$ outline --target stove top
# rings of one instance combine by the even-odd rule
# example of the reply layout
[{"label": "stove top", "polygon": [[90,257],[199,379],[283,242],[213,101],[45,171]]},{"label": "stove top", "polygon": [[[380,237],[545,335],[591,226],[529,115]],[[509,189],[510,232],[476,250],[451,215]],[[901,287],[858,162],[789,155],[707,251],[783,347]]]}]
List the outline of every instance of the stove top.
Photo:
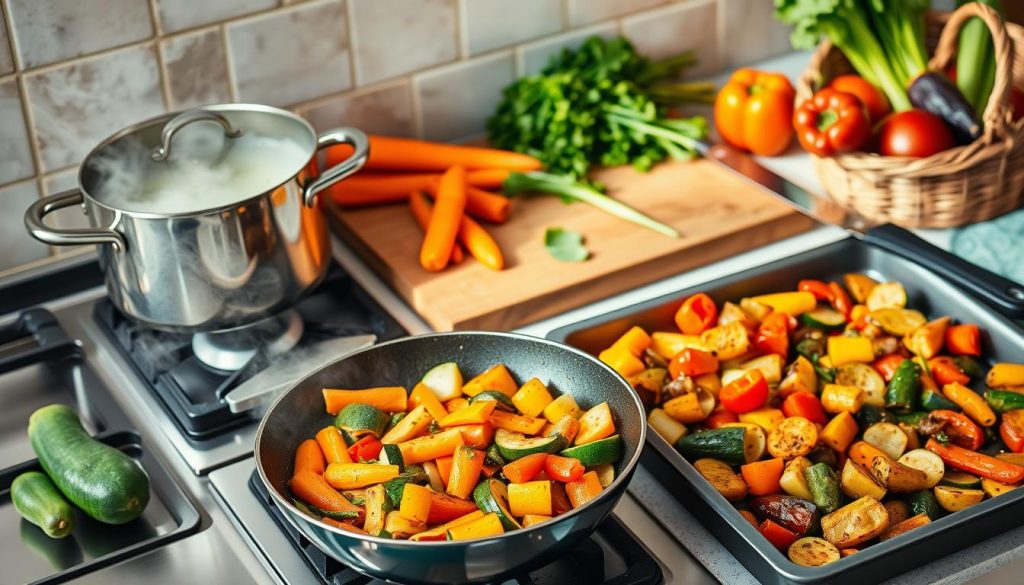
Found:
[{"label": "stove top", "polygon": [[[254,412],[232,413],[224,399],[228,392],[263,369],[270,358],[266,352],[259,351],[239,369],[232,371],[217,369],[201,361],[193,352],[193,335],[156,330],[139,325],[115,309],[109,299],[103,299],[95,304],[94,317],[123,356],[134,368],[186,439],[195,443],[216,437],[254,422]],[[288,351],[295,353],[324,340],[361,334],[374,334],[379,342],[405,335],[406,331],[343,271],[334,265],[322,285],[294,307],[302,321],[303,333],[298,345]]]}]

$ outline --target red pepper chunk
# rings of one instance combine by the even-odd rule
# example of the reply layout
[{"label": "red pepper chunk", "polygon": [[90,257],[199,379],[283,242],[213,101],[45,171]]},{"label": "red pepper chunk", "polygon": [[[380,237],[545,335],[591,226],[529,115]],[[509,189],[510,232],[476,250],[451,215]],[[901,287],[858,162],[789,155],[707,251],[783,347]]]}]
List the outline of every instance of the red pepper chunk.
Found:
[{"label": "red pepper chunk", "polygon": [[348,453],[354,462],[365,461],[369,461],[377,459],[382,448],[382,444],[375,436],[368,434],[363,437],[351,445],[348,449]]},{"label": "red pepper chunk", "polygon": [[794,392],[785,399],[782,405],[782,410],[786,417],[802,417],[815,423],[823,425],[827,424],[829,420],[824,411],[821,403],[817,396],[809,392]]},{"label": "red pepper chunk", "polygon": [[903,355],[897,353],[887,355],[874,361],[872,366],[882,377],[886,383],[890,382],[899,366],[905,359]]},{"label": "red pepper chunk", "polygon": [[946,347],[950,353],[960,355],[977,356],[981,356],[980,341],[980,332],[978,326],[974,324],[962,324],[947,328],[945,336]]},{"label": "red pepper chunk", "polygon": [[858,150],[864,146],[871,137],[871,125],[864,106],[855,95],[828,88],[817,91],[811,99],[804,102],[795,112],[793,122],[799,142],[809,152],[818,156],[826,156]]},{"label": "red pepper chunk", "polygon": [[761,407],[767,401],[769,394],[769,386],[760,370],[755,369],[746,372],[740,377],[721,388],[719,396],[720,401],[724,408],[735,413],[746,413]]},{"label": "red pepper chunk", "polygon": [[786,551],[792,543],[797,540],[799,536],[795,533],[769,519],[765,519],[758,528],[758,532],[768,540],[773,546],[782,551]]},{"label": "red pepper chunk", "polygon": [[788,354],[789,344],[789,318],[787,314],[777,311],[768,315],[760,325],[755,338],[755,346],[760,352],[779,354],[785,358]]},{"label": "red pepper chunk", "polygon": [[828,286],[831,294],[830,303],[835,310],[843,314],[849,320],[854,305],[849,296],[839,283],[835,282],[830,282]]},{"label": "red pepper chunk", "polygon": [[1024,410],[1014,410],[1002,414],[1002,421],[999,429],[1000,435],[1008,448],[1015,453],[1020,453],[1024,452]]},{"label": "red pepper chunk", "polygon": [[801,280],[798,284],[797,291],[811,292],[818,301],[830,301],[832,294],[829,285],[822,281],[816,280]]},{"label": "red pepper chunk", "polygon": [[945,356],[938,356],[926,361],[929,368],[935,381],[941,386],[948,384],[957,383],[965,385],[970,383],[970,377],[965,374],[952,358]]},{"label": "red pepper chunk", "polygon": [[719,367],[719,359],[709,352],[691,348],[686,348],[680,352],[672,359],[668,365],[668,369],[672,379],[676,379],[682,374],[693,377],[699,376],[705,374],[716,372]]},{"label": "red pepper chunk", "polygon": [[686,299],[675,314],[675,323],[682,333],[689,335],[698,335],[716,324],[718,316],[718,310],[713,300],[706,293],[698,293]]},{"label": "red pepper chunk", "polygon": [[578,480],[582,477],[586,470],[579,460],[574,458],[548,454],[545,460],[544,467],[546,473],[552,479],[566,483]]},{"label": "red pepper chunk", "polygon": [[981,427],[964,415],[951,410],[940,409],[931,412],[927,417],[934,421],[942,424],[942,431],[948,436],[950,443],[966,449],[976,450],[981,448],[985,440],[985,434]]}]

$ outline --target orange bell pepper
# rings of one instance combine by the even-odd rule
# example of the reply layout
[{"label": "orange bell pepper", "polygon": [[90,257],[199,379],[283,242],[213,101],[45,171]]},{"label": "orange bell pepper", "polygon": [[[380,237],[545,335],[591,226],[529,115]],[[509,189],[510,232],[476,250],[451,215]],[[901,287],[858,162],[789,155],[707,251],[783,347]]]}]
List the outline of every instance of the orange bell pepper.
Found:
[{"label": "orange bell pepper", "polygon": [[741,475],[748,485],[748,494],[755,496],[771,495],[781,491],[780,482],[785,462],[781,457],[749,463],[741,466]]},{"label": "orange bell pepper", "polygon": [[717,95],[714,107],[714,120],[719,133],[723,139],[734,146],[760,155],[771,156],[780,154],[788,148],[793,136],[792,124],[794,109],[795,90],[787,78],[782,74],[761,72],[746,68],[742,68],[735,71]]},{"label": "orange bell pepper", "polygon": [[595,471],[589,471],[576,481],[565,484],[565,490],[569,500],[574,509],[582,506],[599,496],[603,489]]},{"label": "orange bell pepper", "polygon": [[718,316],[718,310],[714,301],[706,293],[697,293],[686,299],[675,313],[674,320],[677,326],[682,333],[690,335],[698,335],[716,324]]},{"label": "orange bell pepper", "polygon": [[946,348],[952,353],[959,355],[981,356],[980,341],[980,332],[978,326],[974,324],[962,324],[949,327],[945,333],[945,340]]},{"label": "orange bell pepper", "polygon": [[507,464],[502,468],[503,472],[510,482],[515,483],[523,483],[531,481],[544,469],[547,457],[547,453],[534,453],[520,458]]}]

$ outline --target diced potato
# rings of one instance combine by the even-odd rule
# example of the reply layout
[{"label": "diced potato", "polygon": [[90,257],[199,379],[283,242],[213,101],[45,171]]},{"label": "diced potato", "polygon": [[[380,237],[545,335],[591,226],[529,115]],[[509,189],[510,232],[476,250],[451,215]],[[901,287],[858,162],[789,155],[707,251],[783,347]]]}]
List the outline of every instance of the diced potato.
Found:
[{"label": "diced potato", "polygon": [[668,361],[683,350],[689,348],[707,351],[708,349],[701,341],[700,336],[694,335],[687,335],[676,332],[668,332],[656,331],[651,334],[652,343],[650,349]]},{"label": "diced potato", "polygon": [[767,444],[767,450],[774,457],[780,457],[786,459],[791,459],[795,457],[805,456],[811,452],[818,440],[818,434],[817,427],[807,419],[800,417],[788,417],[777,424],[768,435]]},{"label": "diced potato", "polygon": [[998,459],[1004,460],[1014,464],[1024,466],[1024,453],[1018,453],[1008,452],[1006,453],[1000,453],[995,456]]},{"label": "diced potato", "polygon": [[990,497],[995,497],[1009,492],[1020,487],[1020,484],[1004,484],[988,478],[982,478],[982,491]]},{"label": "diced potato", "polygon": [[905,451],[908,440],[906,435],[900,427],[893,423],[883,422],[879,422],[870,426],[864,431],[863,440],[881,450],[893,459],[899,459]]},{"label": "diced potato", "polygon": [[780,485],[787,494],[801,498],[809,501],[813,501],[813,496],[810,491],[803,471],[812,465],[810,461],[805,457],[796,457],[787,463],[780,480]]},{"label": "diced potato", "polygon": [[740,302],[740,307],[749,315],[758,322],[762,321],[774,310],[769,306],[751,298],[743,298]]},{"label": "diced potato", "polygon": [[926,449],[914,449],[903,454],[898,461],[904,465],[924,472],[927,477],[928,481],[924,488],[931,488],[938,484],[941,480],[945,472],[945,465],[940,456]]},{"label": "diced potato", "polygon": [[872,287],[864,302],[870,311],[886,308],[902,308],[906,306],[907,302],[907,296],[904,286],[898,282],[885,282]]},{"label": "diced potato", "polygon": [[855,547],[882,534],[889,526],[888,513],[884,506],[877,500],[869,496],[865,496],[825,516],[821,520],[822,533],[825,539],[837,547],[842,548]]},{"label": "diced potato", "polygon": [[877,500],[881,500],[886,494],[886,488],[878,483],[874,477],[865,469],[851,460],[847,459],[842,470],[840,481],[840,485],[841,491],[849,497],[854,499],[868,496]]},{"label": "diced potato", "polygon": [[717,373],[708,373],[694,378],[694,383],[701,389],[707,392],[717,399],[722,386],[721,381]]},{"label": "diced potato", "polygon": [[664,403],[661,408],[672,417],[685,424],[690,424],[702,421],[709,416],[714,407],[715,399],[706,392],[698,390],[697,392],[692,392],[680,395]]},{"label": "diced potato", "polygon": [[864,402],[865,394],[860,388],[853,386],[847,386],[836,384],[826,384],[822,391],[821,398],[822,406],[826,412],[837,413],[845,411],[852,414],[859,411]]},{"label": "diced potato", "polygon": [[996,388],[1017,388],[1024,387],[1024,364],[1004,363],[995,363],[989,371],[986,377],[986,383],[989,387]]},{"label": "diced potato", "polygon": [[921,490],[926,488],[930,480],[926,473],[920,470],[912,468],[885,457],[875,457],[872,461],[871,471],[877,481],[891,492],[898,493],[907,493]]},{"label": "diced potato", "polygon": [[783,398],[795,392],[803,391],[804,392],[817,393],[817,374],[811,362],[803,356],[798,356],[796,360],[790,365],[785,376],[781,381],[779,387],[779,395]]},{"label": "diced potato", "polygon": [[979,489],[967,489],[941,485],[934,488],[934,493],[940,507],[949,512],[955,512],[968,508],[981,502],[985,496],[985,492]]},{"label": "diced potato", "polygon": [[742,324],[736,322],[725,325],[714,327],[703,332],[700,339],[701,343],[711,350],[715,352],[720,360],[727,360],[747,353],[750,347],[750,341],[748,331]]},{"label": "diced potato", "polygon": [[648,416],[648,422],[655,431],[671,445],[674,445],[681,438],[687,434],[687,427],[670,416],[662,409],[656,408],[651,410]]},{"label": "diced potato", "polygon": [[922,513],[897,523],[890,523],[889,527],[879,538],[880,541],[885,541],[930,523],[931,521],[929,517],[926,513]]},{"label": "diced potato", "polygon": [[889,307],[870,311],[867,316],[868,322],[879,327],[889,335],[901,336],[908,335],[926,324],[926,318],[923,313],[910,309]]},{"label": "diced potato", "polygon": [[734,322],[738,322],[750,329],[756,328],[758,321],[754,319],[741,308],[740,306],[730,302],[725,302],[720,310],[717,325],[727,325]]},{"label": "diced potato", "polygon": [[864,393],[864,404],[881,407],[885,407],[885,400],[886,384],[880,374],[870,365],[862,363],[848,363],[837,368],[835,379],[836,384],[860,388]]},{"label": "diced potato", "polygon": [[899,500],[891,500],[883,503],[889,515],[889,524],[890,528],[895,525],[905,520],[909,517],[909,509],[905,501]]},{"label": "diced potato", "polygon": [[782,372],[784,365],[784,358],[777,354],[767,354],[745,362],[740,365],[740,369],[744,371],[748,371],[756,369],[760,370],[766,381],[770,384],[779,383],[782,378]]},{"label": "diced potato", "polygon": [[734,472],[728,464],[715,459],[706,458],[697,460],[693,464],[697,471],[726,499],[733,502],[742,500],[747,495],[747,486],[741,476]]},{"label": "diced potato", "polygon": [[907,451],[918,449],[921,445],[919,435],[916,427],[908,423],[900,422],[898,425],[908,438],[907,447]]},{"label": "diced potato", "polygon": [[867,275],[856,273],[848,273],[843,276],[843,282],[857,303],[865,303],[870,293],[879,283]]},{"label": "diced potato", "polygon": [[788,557],[793,563],[803,566],[816,567],[837,561],[841,558],[840,551],[831,543],[821,538],[815,537],[803,537],[794,542],[788,549]]},{"label": "diced potato", "polygon": [[745,372],[739,368],[731,368],[729,369],[723,369],[721,375],[721,386],[725,386],[739,378],[743,376]]},{"label": "diced potato", "polygon": [[746,422],[756,424],[762,428],[765,432],[770,432],[772,429],[786,418],[782,411],[776,408],[767,407],[763,407],[746,413],[739,414],[738,417],[741,422]]},{"label": "diced potato", "polygon": [[919,327],[905,335],[903,342],[908,350],[924,359],[929,359],[940,353],[945,341],[945,334],[951,319],[946,316],[931,321]]}]

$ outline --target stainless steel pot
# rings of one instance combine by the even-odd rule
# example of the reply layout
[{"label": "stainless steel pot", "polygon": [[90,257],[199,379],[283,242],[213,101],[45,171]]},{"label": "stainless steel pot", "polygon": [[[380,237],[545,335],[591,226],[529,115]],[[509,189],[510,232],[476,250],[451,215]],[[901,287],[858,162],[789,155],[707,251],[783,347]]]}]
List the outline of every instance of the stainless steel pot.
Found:
[{"label": "stainless steel pot", "polygon": [[[96,244],[110,296],[116,307],[128,316],[151,327],[184,332],[216,330],[243,325],[288,307],[323,279],[331,259],[327,223],[316,203],[316,194],[359,170],[368,158],[368,142],[361,130],[340,128],[317,135],[305,120],[287,111],[262,105],[222,104],[153,118],[118,132],[96,147],[81,166],[78,189],[46,197],[29,206],[24,221],[33,238],[57,246]],[[187,126],[206,122],[222,125],[227,141],[241,133],[292,140],[309,153],[301,166],[283,171],[275,186],[259,193],[239,193],[235,203],[177,213],[157,213],[103,200],[96,160],[127,145],[152,152],[153,165],[174,156],[175,136]],[[79,204],[93,226],[87,229],[56,229],[43,223],[47,213]],[[319,174],[315,160],[318,149],[346,143],[355,149],[351,157]]]}]

